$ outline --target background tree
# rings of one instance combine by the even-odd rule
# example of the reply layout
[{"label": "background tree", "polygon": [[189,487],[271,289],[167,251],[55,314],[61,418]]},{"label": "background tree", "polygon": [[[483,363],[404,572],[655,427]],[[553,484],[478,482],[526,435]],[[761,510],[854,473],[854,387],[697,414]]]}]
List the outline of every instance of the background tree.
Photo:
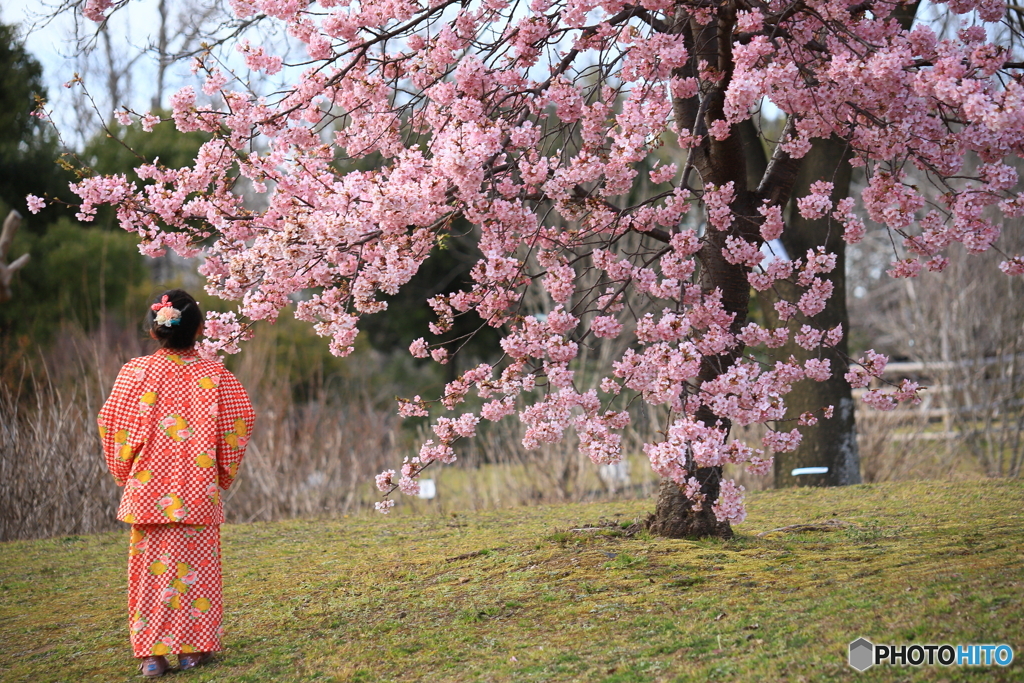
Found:
[{"label": "background tree", "polygon": [[[9,260],[30,252],[32,258],[10,283],[14,297],[0,306],[0,346],[4,350],[1,371],[6,372],[35,352],[35,344],[48,339],[63,321],[75,320],[91,328],[99,322],[97,313],[109,306],[115,310],[145,269],[134,247],[135,239],[120,232],[87,229],[71,220],[75,210],[68,208],[73,196],[68,187],[75,176],[55,162],[63,152],[53,128],[33,114],[46,99],[41,66],[26,50],[15,28],[0,24],[0,131],[0,202],[28,217],[29,209],[37,209],[36,214],[27,218],[10,246]],[[48,205],[39,212],[37,206],[26,206],[26,195],[49,198]]]},{"label": "background tree", "polygon": [[223,26],[228,17],[221,2],[207,2],[158,0],[155,4],[130,17],[126,15],[96,25],[88,21],[76,21],[70,39],[75,47],[71,60],[76,81],[86,86],[73,91],[67,101],[75,113],[73,130],[65,131],[68,141],[79,144],[89,141],[109,121],[111,112],[119,108],[148,108],[157,112],[165,107],[167,94],[187,68],[189,58],[200,51],[203,40],[217,25]]},{"label": "background tree", "polygon": [[[620,434],[636,401],[665,413],[666,433],[644,447],[664,483],[649,528],[664,535],[727,535],[744,516],[741,489],[720,477],[723,462],[765,471],[773,453],[793,451],[801,439],[785,400],[797,381],[826,381],[847,370],[839,330],[815,322],[834,292],[835,255],[822,249],[763,264],[760,246],[785,235],[787,207],[855,244],[864,233],[851,198],[834,202],[835,182],[820,180],[795,194],[815,140],[841,139],[867,180],[862,199],[867,215],[890,229],[900,258],[890,271],[899,278],[946,267],[943,253],[953,242],[984,252],[998,240],[999,226],[981,213],[990,206],[1011,217],[1024,211],[1015,170],[1001,159],[1023,153],[1021,64],[1006,49],[988,42],[984,23],[1002,19],[1002,3],[967,1],[947,7],[964,24],[956,35],[940,41],[928,27],[902,27],[897,3],[685,1],[634,5],[536,1],[522,11],[499,0],[478,4],[369,2],[323,10],[258,0],[235,6],[239,16],[282,22],[307,48],[310,61],[287,72],[292,87],[263,99],[211,54],[200,61],[208,103],[187,87],[171,99],[177,129],[211,133],[191,167],[141,166],[142,187],[120,178],[89,178],[78,184],[84,216],[103,203],[117,204],[121,226],[141,235],[145,252],[206,256],[201,271],[222,297],[238,300],[240,318],[219,314],[209,319],[207,351],[232,350],[252,331],[247,321],[273,320],[292,297],[312,292],[295,307],[340,356],[351,352],[361,316],[380,312],[431,255],[434,244],[463,219],[479,229],[481,254],[467,289],[431,298],[434,336],[450,332],[456,317],[475,311],[483,325],[502,329],[503,360],[469,369],[447,385],[441,404],[455,410],[472,389],[488,402],[479,413],[434,420],[434,434],[396,483],[390,471],[377,478],[381,490],[414,493],[423,467],[454,459],[453,442],[474,435],[479,418],[496,420],[516,412],[527,426],[526,445],[554,441],[575,429],[583,452],[599,463],[621,458]],[[603,379],[577,383],[573,362],[592,338],[621,336],[625,319],[635,321],[635,338]],[[765,97],[787,116],[763,172],[748,165],[744,128]],[[799,331],[747,322],[751,288],[775,291],[778,321],[798,320]],[[653,192],[630,204],[643,161],[668,139],[674,137],[683,153],[675,164],[644,171]],[[248,70],[279,74],[283,62],[260,45],[240,44]],[[858,388],[881,373],[887,359],[869,351],[844,376]],[[864,399],[880,409],[918,398],[909,380],[893,391],[869,391]],[[556,304],[544,317],[522,315],[524,296],[541,286]],[[759,446],[728,439],[732,423],[771,425]],[[904,179],[913,166],[944,191],[933,203]],[[338,154],[354,160],[379,153],[380,169],[336,171]],[[771,353],[792,338],[813,357],[770,362]],[[627,289],[663,310],[646,318],[621,302]],[[444,344],[416,340],[410,352],[448,363]],[[835,405],[822,405],[795,418],[800,426],[832,417]],[[265,201],[255,209],[236,188],[243,177]],[[1024,258],[1009,255],[999,267],[1010,276],[1024,274]],[[90,0],[85,12],[100,20],[111,2]],[[404,415],[427,415],[424,402],[403,402]],[[962,165],[969,150],[984,162],[974,171]]]},{"label": "background tree", "polygon": [[[0,25],[0,129],[6,133],[0,140],[0,200],[28,216],[25,196],[46,197],[45,208],[28,218],[11,246],[10,260],[30,252],[33,257],[11,283],[18,296],[0,306],[0,343],[4,348],[2,370],[17,372],[21,361],[36,354],[38,344],[46,344],[62,325],[70,324],[86,331],[97,329],[106,316],[134,328],[138,317],[132,308],[139,296],[146,296],[151,270],[138,252],[136,238],[117,229],[113,209],[89,226],[76,221],[69,184],[76,177],[68,169],[70,152],[62,147],[52,126],[32,113],[46,110],[41,65],[28,54],[14,27]],[[135,165],[157,156],[179,165],[193,158],[207,135],[179,135],[170,124],[159,126],[150,134],[112,124],[92,138],[79,158],[100,173],[122,173],[133,177]]]},{"label": "background tree", "polygon": [[[896,425],[888,430],[900,441],[869,449],[864,476],[876,481],[899,475],[899,470],[931,464],[955,476],[1018,477],[1024,457],[1024,380],[1021,370],[1024,350],[1024,309],[1020,305],[1020,279],[1003,277],[997,268],[1001,257],[995,252],[975,255],[964,249],[949,250],[949,264],[943,273],[923,273],[916,279],[893,280],[884,276],[891,259],[892,247],[882,231],[871,231],[853,251],[851,312],[859,324],[858,335],[873,339],[878,349],[903,362],[889,369],[920,380],[929,387],[920,407],[886,416],[871,416],[871,422]],[[1019,218],[1002,222],[1001,248],[1012,251],[1024,251],[1024,231]],[[969,157],[966,163],[973,167],[979,160]]]},{"label": "background tree", "polygon": [[[821,422],[804,430],[802,442],[793,452],[780,454],[775,458],[774,481],[777,487],[796,485],[844,485],[860,483],[861,475],[854,402],[850,386],[839,373],[833,373],[831,378],[822,382],[797,384],[788,398],[790,416],[794,417],[824,405],[834,405],[836,409],[832,419]],[[836,257],[836,267],[827,276],[834,289],[823,310],[816,318],[816,325],[831,328],[840,327],[848,332],[853,328],[847,306],[846,270],[846,244],[842,233],[831,225],[831,216],[805,219],[791,201],[786,229],[781,236],[781,242],[787,254],[797,256],[820,247]],[[837,136],[814,141],[803,160],[794,195],[805,196],[815,182],[830,182],[833,187],[831,198],[834,203],[850,196],[853,171],[850,162],[853,156],[849,141]],[[914,2],[896,6],[892,16],[906,32],[911,30],[920,3]],[[803,362],[812,357],[813,352],[802,347],[792,338],[777,353],[778,358],[794,357]],[[765,293],[766,305],[764,309],[775,325],[782,324],[772,307],[779,299],[771,290]],[[840,358],[848,355],[848,337],[844,337],[835,348]],[[795,469],[825,467],[827,471],[792,475]],[[759,169],[768,162],[756,159],[747,163]],[[782,298],[793,299],[798,293],[790,289]],[[795,319],[791,321],[791,331],[796,334],[798,323]],[[763,145],[749,145],[753,151],[761,151]],[[775,289],[786,288],[780,282]]]},{"label": "background tree", "polygon": [[[28,214],[25,199],[28,194],[55,196],[70,200],[72,196],[66,186],[71,177],[53,163],[59,153],[58,142],[52,128],[33,115],[40,101],[46,100],[46,91],[42,82],[42,67],[26,50],[15,26],[0,24],[0,132],[0,201],[9,209],[15,209],[24,215]],[[59,207],[47,210],[42,216],[43,220],[56,218],[61,212]],[[38,225],[39,221],[30,221],[28,227]]]}]

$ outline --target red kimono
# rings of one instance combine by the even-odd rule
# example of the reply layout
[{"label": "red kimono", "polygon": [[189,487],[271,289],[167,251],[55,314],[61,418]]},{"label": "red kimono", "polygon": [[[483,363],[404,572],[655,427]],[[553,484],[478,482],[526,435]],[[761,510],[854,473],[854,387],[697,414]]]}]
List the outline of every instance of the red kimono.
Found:
[{"label": "red kimono", "polygon": [[193,351],[181,352],[162,349],[152,355],[131,360],[122,369],[98,419],[106,462],[117,483],[126,488],[117,513],[118,519],[132,524],[129,554],[129,604],[131,643],[136,657],[220,650],[222,608],[219,525],[224,521],[220,490],[230,487],[243,456],[254,421],[254,413],[244,388],[221,363],[201,359]]}]

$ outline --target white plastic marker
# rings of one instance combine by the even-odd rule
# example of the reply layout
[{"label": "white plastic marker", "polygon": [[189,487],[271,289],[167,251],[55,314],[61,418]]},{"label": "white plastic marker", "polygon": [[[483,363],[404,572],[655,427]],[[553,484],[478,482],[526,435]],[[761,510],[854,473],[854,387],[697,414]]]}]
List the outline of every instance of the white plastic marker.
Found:
[{"label": "white plastic marker", "polygon": [[796,468],[791,471],[791,476],[795,476],[811,474],[823,474],[829,471],[829,467],[803,467],[801,468]]},{"label": "white plastic marker", "polygon": [[419,483],[420,487],[418,497],[422,499],[433,499],[436,495],[436,487],[433,479],[421,479]]}]

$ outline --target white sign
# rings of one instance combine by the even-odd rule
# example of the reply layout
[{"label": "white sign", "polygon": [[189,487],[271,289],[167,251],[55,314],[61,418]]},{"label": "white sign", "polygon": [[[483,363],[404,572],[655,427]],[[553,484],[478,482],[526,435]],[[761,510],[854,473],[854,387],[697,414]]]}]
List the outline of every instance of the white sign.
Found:
[{"label": "white sign", "polygon": [[791,471],[791,476],[797,476],[811,474],[823,474],[829,471],[829,467],[804,467],[802,468],[796,468]]},{"label": "white sign", "polygon": [[602,465],[599,468],[598,475],[612,493],[617,492],[621,487],[628,486],[630,482],[630,476],[629,465],[627,461],[623,460],[617,463]]},{"label": "white sign", "polygon": [[433,499],[436,495],[436,487],[433,479],[421,479],[419,483],[420,485],[418,497],[422,499]]}]

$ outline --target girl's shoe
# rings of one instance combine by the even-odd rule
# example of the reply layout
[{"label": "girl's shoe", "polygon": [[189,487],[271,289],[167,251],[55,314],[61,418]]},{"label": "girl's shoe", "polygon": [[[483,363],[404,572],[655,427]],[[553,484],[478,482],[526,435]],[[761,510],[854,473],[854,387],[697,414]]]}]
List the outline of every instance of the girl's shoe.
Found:
[{"label": "girl's shoe", "polygon": [[169,669],[169,664],[164,656],[152,656],[143,658],[142,662],[139,667],[141,672],[144,677],[158,677],[164,674]]},{"label": "girl's shoe", "polygon": [[201,653],[196,653],[180,654],[178,657],[178,668],[183,671],[186,670],[193,669],[207,662],[213,654],[205,651]]}]

